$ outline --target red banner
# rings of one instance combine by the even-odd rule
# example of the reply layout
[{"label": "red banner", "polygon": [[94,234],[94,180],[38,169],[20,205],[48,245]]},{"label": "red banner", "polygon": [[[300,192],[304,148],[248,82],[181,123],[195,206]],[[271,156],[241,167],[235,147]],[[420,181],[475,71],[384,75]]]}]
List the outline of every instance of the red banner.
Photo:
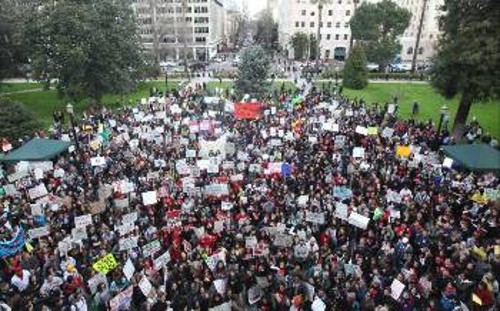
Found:
[{"label": "red banner", "polygon": [[235,103],[234,106],[234,115],[236,119],[256,119],[260,118],[261,112],[261,104],[259,103]]}]

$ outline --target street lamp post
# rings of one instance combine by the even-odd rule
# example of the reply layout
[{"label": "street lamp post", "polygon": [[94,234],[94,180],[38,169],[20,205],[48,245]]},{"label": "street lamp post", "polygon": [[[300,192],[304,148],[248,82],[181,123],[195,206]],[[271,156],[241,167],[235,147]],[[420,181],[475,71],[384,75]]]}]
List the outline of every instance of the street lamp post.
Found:
[{"label": "street lamp post", "polygon": [[70,118],[71,127],[71,131],[74,139],[76,150],[78,151],[80,150],[79,145],[79,144],[75,128],[74,113],[74,108],[72,104],[70,103],[68,103],[66,107],[66,111],[68,114]]},{"label": "street lamp post", "polygon": [[448,109],[449,108],[445,105],[443,105],[440,109],[440,117],[437,130],[435,135],[434,144],[434,151],[440,150],[439,149],[440,145],[440,136],[443,123],[443,121],[447,113]]}]

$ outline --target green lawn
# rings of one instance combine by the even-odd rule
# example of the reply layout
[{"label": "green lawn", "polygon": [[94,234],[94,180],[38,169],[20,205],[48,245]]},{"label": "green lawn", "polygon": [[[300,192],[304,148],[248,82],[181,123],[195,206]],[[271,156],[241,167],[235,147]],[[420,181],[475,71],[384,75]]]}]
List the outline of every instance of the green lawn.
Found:
[{"label": "green lawn", "polygon": [[7,93],[16,92],[35,89],[42,89],[43,87],[41,84],[37,83],[0,83],[0,94]]},{"label": "green lawn", "polygon": [[[48,126],[52,124],[52,115],[55,110],[64,110],[67,103],[62,99],[58,98],[56,90],[48,90],[44,91],[39,91],[6,95],[14,101],[20,102],[30,109],[43,124]],[[138,85],[137,91],[130,94],[126,94],[123,98],[123,103],[128,104],[129,101],[134,102],[144,97],[149,97],[149,89],[156,86],[161,91],[165,91],[165,83],[162,81],[149,81],[147,82],[140,82]],[[105,95],[102,100],[103,104],[111,108],[115,108],[122,105],[121,96],[117,95]],[[90,104],[90,100],[85,100],[75,106],[77,113],[85,110]],[[169,81],[169,90],[177,87],[179,82],[177,81]]]},{"label": "green lawn", "polygon": [[[417,119],[424,120],[433,119],[437,124],[440,114],[440,107],[445,105],[449,108],[448,112],[450,116],[450,127],[453,122],[454,116],[458,107],[458,98],[447,100],[436,92],[431,86],[426,84],[376,83],[370,83],[365,89],[361,90],[344,89],[344,94],[351,98],[362,98],[369,103],[384,103],[392,100],[397,95],[399,99],[399,115],[403,118],[409,118],[411,113],[413,101],[419,102],[420,112]],[[500,113],[500,101],[491,102],[487,102],[477,103],[472,106],[469,116],[470,119],[475,116],[482,126],[494,137],[500,137],[500,125],[499,121]],[[317,86],[321,88],[321,82]]]}]

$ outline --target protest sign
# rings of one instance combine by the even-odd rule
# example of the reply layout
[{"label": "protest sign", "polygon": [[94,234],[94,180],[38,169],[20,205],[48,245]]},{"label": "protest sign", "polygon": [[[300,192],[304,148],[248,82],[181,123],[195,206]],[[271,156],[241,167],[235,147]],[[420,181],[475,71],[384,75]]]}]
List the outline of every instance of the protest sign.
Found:
[{"label": "protest sign", "polygon": [[218,262],[222,261],[225,265],[225,257],[226,257],[224,252],[219,252],[217,253],[212,255],[207,258],[206,262],[209,268],[213,271],[214,271],[218,263]]},{"label": "protest sign", "polygon": [[19,180],[28,175],[28,171],[27,170],[25,171],[17,171],[14,173],[7,176],[8,181],[11,183],[15,182],[15,181]]},{"label": "protest sign", "polygon": [[398,300],[405,288],[405,284],[404,284],[397,279],[394,279],[390,287],[391,291],[391,297],[396,300]]},{"label": "protest sign", "polygon": [[131,281],[130,280],[135,272],[135,268],[130,258],[128,258],[123,268],[123,273],[127,279],[127,280]]},{"label": "protest sign", "polygon": [[148,257],[152,255],[161,249],[161,245],[159,241],[157,240],[155,240],[143,246],[142,250],[143,256],[144,257]]},{"label": "protest sign", "polygon": [[139,247],[138,246],[137,241],[138,243],[138,238],[137,236],[133,236],[131,237],[123,238],[118,241],[120,251],[127,251],[133,248]]},{"label": "protest sign", "polygon": [[126,214],[122,216],[122,224],[129,223],[134,223],[138,218],[138,213],[136,212],[132,212],[127,214]]},{"label": "protest sign", "polygon": [[152,290],[152,285],[149,280],[146,276],[143,276],[138,285],[144,295],[144,296],[148,297]]},{"label": "protest sign", "polygon": [[208,311],[231,311],[232,309],[232,303],[230,302],[226,302],[224,303],[219,305],[208,309]]},{"label": "protest sign", "polygon": [[248,119],[252,120],[257,119],[260,117],[261,113],[261,107],[260,103],[235,103],[234,106],[234,116],[237,120]]},{"label": "protest sign", "polygon": [[287,234],[276,234],[274,238],[273,243],[275,246],[282,247],[290,247],[293,243],[293,237]]},{"label": "protest sign", "polygon": [[76,228],[73,228],[71,232],[72,237],[73,241],[80,241],[88,238],[86,227],[80,227]]},{"label": "protest sign", "polygon": [[407,158],[411,154],[411,150],[409,146],[405,146],[399,145],[396,149],[396,154],[401,157],[405,157]]},{"label": "protest sign", "polygon": [[127,207],[129,202],[128,199],[115,199],[114,202],[117,209],[123,209]]},{"label": "protest sign", "polygon": [[353,153],[352,153],[354,158],[364,158],[365,150],[363,147],[354,147],[353,149]]},{"label": "protest sign", "polygon": [[49,235],[50,233],[50,228],[47,226],[43,226],[45,227],[41,227],[28,230],[28,236],[32,239],[34,239]]},{"label": "protest sign", "polygon": [[227,281],[227,279],[216,279],[218,280],[214,280],[213,283],[216,290],[219,294],[224,295],[226,291]]},{"label": "protest sign", "polygon": [[369,220],[371,220],[369,218],[360,214],[353,212],[351,212],[348,219],[348,222],[352,225],[365,230],[367,228]]},{"label": "protest sign", "polygon": [[317,296],[316,296],[311,306],[312,311],[325,311],[326,309],[326,305],[322,299]]},{"label": "protest sign", "polygon": [[256,303],[261,300],[263,293],[263,292],[259,285],[255,285],[248,290],[247,294],[248,298],[248,302],[252,305]]},{"label": "protest sign", "polygon": [[383,133],[382,131],[382,136],[389,139],[392,138],[393,134],[394,134],[394,130],[390,128],[386,128],[388,127],[384,128]]},{"label": "protest sign", "polygon": [[446,157],[444,160],[442,165],[443,167],[451,169],[453,164],[453,159],[451,158]]},{"label": "protest sign", "polygon": [[93,157],[90,159],[92,167],[93,166],[104,166],[106,165],[106,161],[104,157]]},{"label": "protest sign", "polygon": [[368,127],[367,130],[367,135],[378,135],[378,127]]},{"label": "protest sign", "polygon": [[47,187],[46,189],[45,184],[42,183],[33,188],[29,189],[28,192],[29,195],[31,200],[35,200],[36,199],[44,196],[48,194]]},{"label": "protest sign", "polygon": [[347,220],[348,218],[348,206],[345,204],[338,202],[336,202],[335,207],[336,207],[335,212],[335,217],[342,218],[340,219]]},{"label": "protest sign", "polygon": [[204,187],[204,194],[207,195],[228,195],[229,193],[229,189],[228,184],[216,183],[215,184],[211,184]]},{"label": "protest sign", "polygon": [[186,158],[196,158],[196,150],[191,149],[187,149],[186,152]]},{"label": "protest sign", "polygon": [[155,259],[154,259],[153,263],[155,272],[156,271],[158,271],[169,263],[171,259],[169,250],[167,251]]},{"label": "protest sign", "polygon": [[297,204],[300,206],[305,206],[309,200],[309,196],[307,195],[302,195],[300,196],[299,196],[297,200]]},{"label": "protest sign", "polygon": [[306,214],[306,221],[319,224],[324,224],[325,222],[325,217],[324,213],[316,213],[307,211]]},{"label": "protest sign", "polygon": [[85,227],[92,224],[92,215],[90,214],[85,214],[87,215],[77,216],[74,218],[75,226],[76,228]]},{"label": "protest sign", "polygon": [[344,186],[335,186],[333,189],[333,195],[334,197],[339,199],[342,201],[351,197],[352,195],[352,191],[351,189]]},{"label": "protest sign", "polygon": [[134,286],[129,286],[127,289],[121,292],[112,299],[111,299],[109,303],[110,307],[110,311],[120,311],[129,310],[132,299],[133,291]]},{"label": "protest sign", "polygon": [[155,190],[151,191],[144,192],[141,194],[143,203],[145,205],[153,205],[157,203],[157,194]]},{"label": "protest sign", "polygon": [[221,210],[226,211],[228,211],[232,209],[234,205],[232,202],[222,201],[221,204]]},{"label": "protest sign", "polygon": [[103,257],[94,263],[92,266],[94,270],[105,275],[117,267],[118,265],[113,255],[114,254],[107,254],[107,255]]},{"label": "protest sign", "polygon": [[43,209],[42,204],[36,203],[38,204],[30,204],[31,211],[31,215],[34,216],[43,215]]},{"label": "protest sign", "polygon": [[361,126],[357,126],[355,129],[356,134],[357,133],[365,136],[368,135],[368,131],[366,127]]}]

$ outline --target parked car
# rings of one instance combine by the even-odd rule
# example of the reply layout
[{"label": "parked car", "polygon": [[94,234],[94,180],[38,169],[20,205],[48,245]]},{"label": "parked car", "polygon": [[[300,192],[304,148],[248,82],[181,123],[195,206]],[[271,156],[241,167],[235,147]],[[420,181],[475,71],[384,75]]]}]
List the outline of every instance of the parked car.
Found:
[{"label": "parked car", "polygon": [[366,69],[371,72],[377,72],[379,69],[379,65],[374,63],[369,63],[366,65]]}]

